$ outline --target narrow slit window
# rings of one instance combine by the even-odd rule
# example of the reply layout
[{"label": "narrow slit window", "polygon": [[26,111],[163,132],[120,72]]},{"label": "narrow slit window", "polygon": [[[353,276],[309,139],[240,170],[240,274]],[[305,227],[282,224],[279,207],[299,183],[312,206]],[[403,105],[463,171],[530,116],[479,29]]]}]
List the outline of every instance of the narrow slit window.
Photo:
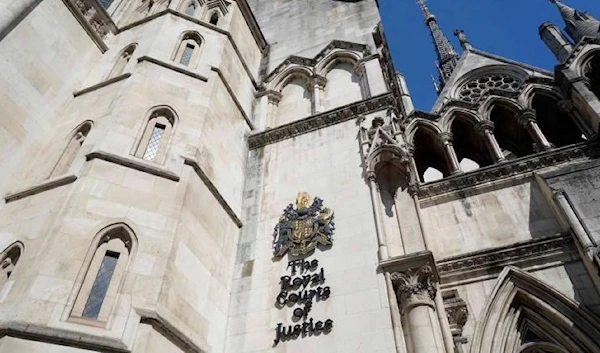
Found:
[{"label": "narrow slit window", "polygon": [[95,319],[97,319],[103,304],[119,258],[119,253],[116,253],[107,251],[102,261],[83,311],[82,317]]},{"label": "narrow slit window", "polygon": [[219,16],[217,12],[214,12],[211,17],[209,22],[211,23],[209,24],[216,25],[214,26],[218,25],[219,20]]},{"label": "narrow slit window", "polygon": [[182,64],[187,66],[190,62],[195,48],[192,44],[187,44],[185,48],[184,49],[180,62]]},{"label": "narrow slit window", "polygon": [[186,15],[193,16],[195,13],[196,9],[196,5],[192,2],[190,2],[186,8],[185,13]]},{"label": "narrow slit window", "polygon": [[112,3],[114,1],[112,0],[98,0],[99,4],[105,9],[108,9]]},{"label": "narrow slit window", "polygon": [[142,158],[149,161],[153,161],[156,157],[161,144],[161,141],[165,131],[166,126],[160,124],[156,124],[153,130],[144,154]]}]

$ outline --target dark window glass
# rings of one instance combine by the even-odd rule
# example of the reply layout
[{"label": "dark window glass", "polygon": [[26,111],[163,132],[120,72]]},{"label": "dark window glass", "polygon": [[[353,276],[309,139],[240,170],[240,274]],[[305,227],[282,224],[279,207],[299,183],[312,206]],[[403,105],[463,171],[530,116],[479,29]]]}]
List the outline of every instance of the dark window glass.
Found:
[{"label": "dark window glass", "polygon": [[187,44],[185,48],[181,58],[180,63],[187,66],[190,63],[193,52],[195,47],[193,45],[189,44]]},{"label": "dark window glass", "polygon": [[114,1],[112,0],[98,0],[98,1],[100,4],[104,9],[108,9],[111,4]]},{"label": "dark window glass", "polygon": [[83,317],[97,319],[106,295],[118,261],[119,253],[106,252],[101,264],[82,314]]}]

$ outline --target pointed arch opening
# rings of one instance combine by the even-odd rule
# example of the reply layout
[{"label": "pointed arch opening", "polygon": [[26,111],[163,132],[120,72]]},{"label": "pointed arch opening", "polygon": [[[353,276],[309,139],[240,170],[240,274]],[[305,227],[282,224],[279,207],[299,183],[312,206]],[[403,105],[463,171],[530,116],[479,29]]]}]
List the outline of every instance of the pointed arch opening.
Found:
[{"label": "pointed arch opening", "polygon": [[477,121],[474,118],[458,112],[452,122],[451,129],[454,138],[453,143],[462,171],[467,172],[486,166],[493,164],[493,160],[485,143],[483,136],[476,131],[476,125]]},{"label": "pointed arch opening", "polygon": [[24,251],[24,247],[22,243],[17,241],[12,244],[5,249],[0,253],[0,301],[6,297],[7,293],[10,289],[12,280],[11,281],[11,277]]},{"label": "pointed arch opening", "polygon": [[121,51],[107,78],[110,79],[118,76],[124,73],[126,67],[132,57],[135,50],[136,50],[137,46],[136,44],[131,44]]},{"label": "pointed arch opening", "polygon": [[209,17],[209,22],[211,25],[218,26],[220,20],[220,16],[218,11],[214,11]]},{"label": "pointed arch opening", "polygon": [[195,32],[186,32],[182,34],[182,35],[177,48],[174,55],[173,60],[178,63],[182,65],[194,68],[196,67],[199,59],[201,46],[203,42],[202,38],[199,33]]},{"label": "pointed arch opening", "polygon": [[140,139],[134,154],[135,156],[151,162],[162,163],[166,155],[168,145],[173,132],[176,119],[176,115],[174,111],[168,107],[164,106],[160,106],[151,110],[148,117]]},{"label": "pointed arch opening", "polygon": [[591,353],[600,351],[600,322],[597,317],[583,309],[580,305],[535,277],[515,267],[508,267],[503,270],[482,314],[472,342],[471,353],[536,353],[540,352],[575,353]]},{"label": "pointed arch opening", "polygon": [[585,66],[584,71],[584,75],[589,81],[589,85],[590,89],[599,100],[600,98],[600,55],[594,55],[588,62]]},{"label": "pointed arch opening", "polygon": [[79,126],[71,133],[67,144],[49,176],[51,178],[66,174],[75,160],[93,125],[92,121],[86,121]]},{"label": "pointed arch opening", "polygon": [[555,147],[560,147],[584,141],[583,134],[579,129],[571,117],[564,113],[559,109],[557,99],[544,93],[537,93],[532,97],[531,106],[536,112],[537,120],[538,124],[544,135]]},{"label": "pointed arch opening", "polygon": [[506,156],[514,155],[518,158],[534,153],[534,142],[525,128],[517,121],[517,110],[513,107],[498,102],[493,105],[490,111],[490,120],[494,123],[495,127],[494,133],[498,143]]},{"label": "pointed arch opening", "polygon": [[326,60],[327,64],[321,69],[324,73],[327,83],[324,90],[324,96],[322,104],[324,110],[329,110],[352,103],[360,101],[364,99],[363,89],[360,75],[355,70],[357,62],[353,56],[346,56],[341,54],[331,59]]},{"label": "pointed arch opening", "polygon": [[436,132],[426,126],[418,126],[413,137],[413,142],[415,149],[414,158],[418,173],[421,182],[428,182],[440,179],[440,173],[442,178],[450,175],[450,171],[446,162],[441,145],[438,141]]},{"label": "pointed arch opening", "polygon": [[277,105],[277,114],[273,114],[276,116],[275,121],[270,122],[270,126],[278,126],[303,118],[310,116],[312,113],[312,93],[310,87],[310,78],[304,74],[298,73],[293,73],[284,81],[280,91],[281,95],[281,99]]},{"label": "pointed arch opening", "polygon": [[105,324],[109,320],[114,308],[129,264],[137,241],[134,233],[130,227],[123,223],[117,223],[103,229],[95,236],[80,275],[80,286],[70,315],[71,319],[80,320],[84,322]]}]

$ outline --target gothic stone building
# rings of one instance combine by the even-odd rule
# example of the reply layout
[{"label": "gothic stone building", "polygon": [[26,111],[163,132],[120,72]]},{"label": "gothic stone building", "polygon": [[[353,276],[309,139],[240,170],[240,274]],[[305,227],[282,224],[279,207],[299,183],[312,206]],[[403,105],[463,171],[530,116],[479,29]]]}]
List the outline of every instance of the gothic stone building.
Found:
[{"label": "gothic stone building", "polygon": [[600,145],[600,23],[593,15],[554,0],[556,19],[567,26],[543,23],[538,34],[557,58],[554,73],[473,48],[462,31],[456,32],[463,50],[455,50],[423,0],[419,2],[438,57],[438,100],[429,112],[414,110],[404,77],[393,67],[375,0],[2,0],[0,12],[0,353],[112,352],[275,353],[600,353]]}]

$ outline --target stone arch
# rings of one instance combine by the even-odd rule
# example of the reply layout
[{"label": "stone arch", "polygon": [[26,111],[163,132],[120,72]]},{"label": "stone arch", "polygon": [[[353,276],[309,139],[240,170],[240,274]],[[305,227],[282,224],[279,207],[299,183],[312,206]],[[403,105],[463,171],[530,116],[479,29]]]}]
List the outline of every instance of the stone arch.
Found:
[{"label": "stone arch", "polygon": [[204,42],[204,38],[196,31],[184,31],[180,36],[179,40],[172,57],[172,60],[182,65],[187,66],[191,68],[195,68],[198,63],[202,46]]},{"label": "stone arch", "polygon": [[600,98],[600,51],[593,51],[592,53],[588,54],[588,56],[581,66],[580,71],[580,75],[584,77],[588,80],[590,89],[599,100]]},{"label": "stone arch", "polygon": [[213,10],[213,11],[208,13],[207,18],[207,23],[208,21],[211,25],[218,26],[219,23],[221,18],[220,11],[218,10]]},{"label": "stone arch", "polygon": [[102,228],[94,237],[76,281],[75,299],[70,314],[71,319],[76,321],[80,320],[88,322],[92,321],[106,324],[112,315],[130,265],[137,248],[138,240],[132,228],[127,223],[117,222]]},{"label": "stone arch", "polygon": [[531,89],[528,95],[527,100],[528,107],[536,111],[537,123],[543,133],[548,140],[557,147],[560,147],[584,141],[582,137],[583,133],[578,127],[574,121],[575,117],[570,116],[562,112],[559,107],[559,103],[562,98],[561,94],[555,90],[547,87],[536,87]]},{"label": "stone arch", "polygon": [[316,65],[315,71],[318,75],[326,78],[326,82],[322,104],[324,110],[329,110],[352,103],[363,100],[366,96],[364,92],[366,91],[360,75],[357,71],[357,65],[362,56],[354,52],[345,50],[338,49],[329,54]]},{"label": "stone arch", "polygon": [[86,138],[93,126],[93,122],[90,120],[86,120],[70,132],[67,143],[49,176],[51,178],[65,174],[73,163]]},{"label": "stone arch", "polygon": [[407,127],[407,138],[414,147],[414,152],[413,156],[417,170],[418,177],[421,182],[433,181],[425,178],[426,174],[432,169],[438,171],[443,177],[450,176],[450,168],[448,167],[444,152],[438,137],[441,132],[438,127],[431,123],[419,119],[415,124],[411,126],[410,131]]},{"label": "stone arch", "polygon": [[189,16],[194,17],[198,17],[201,11],[202,7],[205,3],[204,0],[182,0],[180,3],[179,7],[179,11]]},{"label": "stone arch", "polygon": [[143,122],[142,129],[139,136],[132,154],[143,159],[160,163],[164,160],[169,145],[177,124],[178,118],[177,113],[169,106],[165,105],[162,105],[151,108]]},{"label": "stone arch", "polygon": [[495,126],[494,133],[498,143],[505,156],[511,156],[522,157],[534,153],[534,142],[528,132],[518,121],[518,115],[522,108],[517,102],[509,99],[498,97],[493,97],[486,101],[485,106],[481,108],[485,112],[484,119],[492,121]]},{"label": "stone arch", "polygon": [[14,270],[23,254],[24,250],[24,245],[19,241],[15,241],[10,245],[5,248],[0,254],[0,294],[4,293],[4,287],[7,286]]},{"label": "stone arch", "polygon": [[591,353],[600,351],[600,322],[596,317],[580,307],[580,305],[550,286],[529,274],[515,267],[506,267],[501,273],[488,301],[477,326],[471,345],[470,353],[510,353],[537,352],[530,347],[558,347],[560,353]]},{"label": "stone arch", "polygon": [[114,64],[112,68],[107,77],[108,79],[116,77],[120,75],[124,72],[127,65],[132,57],[134,52],[139,44],[135,43],[130,44],[120,51]]},{"label": "stone arch", "polygon": [[[485,143],[483,136],[477,130],[477,124],[482,121],[475,113],[464,110],[455,110],[450,112],[446,121],[448,125],[444,130],[453,134],[453,144],[458,160],[462,167],[468,167],[462,171],[468,171],[493,164],[494,162]],[[477,165],[464,165],[462,160],[467,160]]]},{"label": "stone arch", "polygon": [[268,85],[270,89],[280,92],[288,82],[296,78],[300,77],[307,80],[313,77],[314,73],[313,73],[312,69],[306,66],[294,65],[295,66],[290,66],[283,70],[274,77],[270,81]]}]

